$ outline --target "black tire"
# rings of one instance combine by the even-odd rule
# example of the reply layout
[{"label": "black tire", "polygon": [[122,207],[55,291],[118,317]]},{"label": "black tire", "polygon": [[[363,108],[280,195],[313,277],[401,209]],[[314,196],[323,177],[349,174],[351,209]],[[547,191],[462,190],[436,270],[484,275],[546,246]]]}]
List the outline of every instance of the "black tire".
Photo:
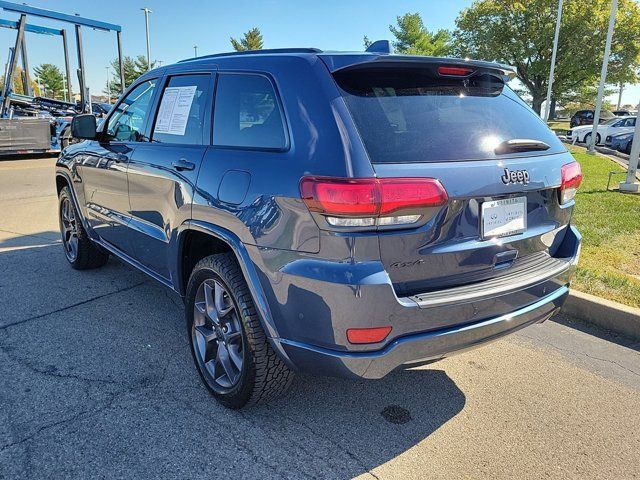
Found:
[{"label": "black tire", "polygon": [[[188,284],[185,301],[185,309],[187,332],[194,362],[204,384],[217,401],[226,407],[233,409],[239,409],[261,403],[265,403],[279,396],[288,389],[295,375],[274,351],[268,341],[260,323],[250,292],[235,257],[231,252],[209,256],[199,261],[192,271]],[[222,373],[219,378],[225,378],[224,386],[216,382],[216,369],[219,364],[219,349],[225,348],[228,362],[230,357],[232,340],[228,340],[223,347],[225,331],[233,332],[235,328],[239,331],[235,341],[243,343],[235,346],[235,356],[242,359],[241,367],[237,368],[234,379]],[[208,306],[204,305],[200,293],[207,284],[211,288],[212,283],[218,293],[218,286],[222,290],[220,303],[225,302],[225,308],[219,310],[216,296],[214,315],[218,321],[212,321]],[[232,309],[230,313],[218,314],[222,310]],[[212,332],[209,336],[202,335],[202,330]],[[232,321],[238,327],[227,327]],[[222,321],[223,316],[231,320]],[[206,326],[207,318],[211,323]],[[228,371],[225,367],[222,372]]]},{"label": "black tire", "polygon": [[75,206],[69,187],[65,185],[59,193],[59,209],[58,207],[60,229],[65,256],[73,268],[79,270],[92,269],[100,267],[107,263],[109,255],[104,249],[94,243],[88,236],[83,226]]},{"label": "black tire", "polygon": [[64,150],[70,143],[71,145],[71,131],[70,127],[65,127],[61,133],[60,138],[60,145],[62,150]]},{"label": "black tire", "polygon": [[80,140],[72,136],[71,131],[71,125],[65,127],[61,133],[60,138],[60,144],[61,150],[63,150],[70,145],[72,145],[80,142]]},{"label": "black tire", "polygon": [[[593,133],[587,133],[584,138],[584,142],[587,146],[589,145],[592,134]],[[596,145],[599,145],[601,140],[600,134],[598,132],[596,135]]]}]

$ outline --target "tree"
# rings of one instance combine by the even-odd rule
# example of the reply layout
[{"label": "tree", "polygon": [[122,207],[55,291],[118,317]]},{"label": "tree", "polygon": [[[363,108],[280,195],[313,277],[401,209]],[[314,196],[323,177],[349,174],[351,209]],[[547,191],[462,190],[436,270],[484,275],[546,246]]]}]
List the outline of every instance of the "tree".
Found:
[{"label": "tree", "polygon": [[[125,84],[125,88],[132,84],[137,78],[147,71],[147,58],[143,55],[139,55],[134,58],[126,55],[123,59],[123,67]],[[115,97],[119,96],[122,91],[120,73],[120,68],[118,59],[111,60],[111,66],[114,72],[109,82],[108,91],[105,87],[104,93],[108,93],[110,96]],[[151,68],[155,68],[157,62],[153,61],[151,63]]]},{"label": "tree", "polygon": [[256,27],[243,34],[243,37],[239,41],[232,37],[230,39],[231,44],[235,51],[259,50],[263,48],[263,38],[259,28]]},{"label": "tree", "polygon": [[[596,83],[595,85],[582,86],[575,90],[562,95],[558,100],[558,101],[562,106],[563,113],[570,115],[576,112],[576,111],[585,109],[590,110],[594,110],[597,94],[598,87]],[[606,97],[615,93],[614,89],[606,88],[604,92],[602,109],[607,110],[615,110],[615,104],[606,101]]]},{"label": "tree", "polygon": [[[531,96],[533,109],[539,114],[547,91],[557,9],[557,0],[530,0],[526,2],[509,0],[476,0],[472,5],[462,11],[456,21],[457,28],[454,33],[454,52],[457,56],[470,57],[507,63],[515,66],[520,80]],[[552,96],[558,100],[570,94],[597,84],[601,67],[611,2],[607,0],[594,0],[587,2],[571,0],[564,3]],[[640,65],[640,6],[633,0],[620,0],[617,14],[607,81],[612,83],[631,82],[637,80],[637,71]]]},{"label": "tree", "polygon": [[34,74],[44,91],[43,95],[50,98],[59,99],[64,99],[64,77],[62,71],[55,65],[49,63],[45,63],[34,68]]},{"label": "tree", "polygon": [[394,48],[398,53],[414,55],[439,56],[446,56],[450,54],[451,50],[451,34],[448,30],[442,29],[432,33],[425,27],[422,19],[419,13],[409,13],[396,17],[397,26],[390,25],[389,29],[396,39],[393,43]]},{"label": "tree", "polygon": [[[23,71],[21,67],[16,67],[13,77],[13,93],[23,95],[25,94],[23,80]],[[38,85],[32,77],[30,77],[30,85],[33,92],[35,96],[40,96],[41,93]],[[0,78],[0,92],[4,86],[5,78],[3,74]]]}]

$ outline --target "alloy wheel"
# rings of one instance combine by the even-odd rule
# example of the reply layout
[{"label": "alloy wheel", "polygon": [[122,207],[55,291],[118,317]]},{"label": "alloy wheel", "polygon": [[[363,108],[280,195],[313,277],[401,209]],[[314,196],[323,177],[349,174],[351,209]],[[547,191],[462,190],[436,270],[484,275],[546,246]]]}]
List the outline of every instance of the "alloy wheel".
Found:
[{"label": "alloy wheel", "polygon": [[74,208],[69,198],[64,198],[61,204],[60,209],[61,232],[65,253],[69,261],[72,262],[77,259],[78,251],[78,226]]},{"label": "alloy wheel", "polygon": [[226,288],[218,279],[207,279],[199,287],[196,294],[194,305],[191,336],[196,358],[203,375],[212,389],[219,393],[225,393],[234,387],[240,379],[243,370],[244,360],[244,348],[242,330],[239,313],[231,297]]}]

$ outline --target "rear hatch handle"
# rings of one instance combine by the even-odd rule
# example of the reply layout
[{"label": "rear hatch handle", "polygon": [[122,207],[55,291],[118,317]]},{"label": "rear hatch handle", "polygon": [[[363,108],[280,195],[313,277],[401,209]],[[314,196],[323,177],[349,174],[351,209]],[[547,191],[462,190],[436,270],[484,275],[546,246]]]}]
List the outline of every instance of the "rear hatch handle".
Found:
[{"label": "rear hatch handle", "polygon": [[546,143],[540,140],[528,139],[512,139],[500,143],[495,149],[495,154],[502,154],[518,152],[539,151],[544,151],[549,149],[551,147]]}]

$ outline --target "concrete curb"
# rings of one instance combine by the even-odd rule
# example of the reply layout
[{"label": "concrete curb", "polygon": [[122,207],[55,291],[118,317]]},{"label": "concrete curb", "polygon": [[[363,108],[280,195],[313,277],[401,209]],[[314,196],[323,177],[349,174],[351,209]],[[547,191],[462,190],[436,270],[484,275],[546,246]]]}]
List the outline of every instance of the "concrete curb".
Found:
[{"label": "concrete curb", "polygon": [[592,295],[577,291],[571,290],[568,298],[562,308],[562,312],[568,315],[596,325],[603,328],[634,339],[640,339],[640,309],[631,307]]}]

